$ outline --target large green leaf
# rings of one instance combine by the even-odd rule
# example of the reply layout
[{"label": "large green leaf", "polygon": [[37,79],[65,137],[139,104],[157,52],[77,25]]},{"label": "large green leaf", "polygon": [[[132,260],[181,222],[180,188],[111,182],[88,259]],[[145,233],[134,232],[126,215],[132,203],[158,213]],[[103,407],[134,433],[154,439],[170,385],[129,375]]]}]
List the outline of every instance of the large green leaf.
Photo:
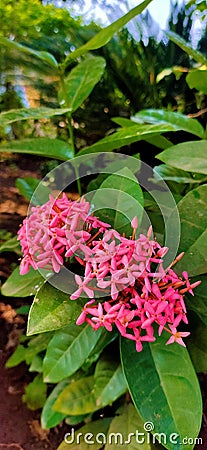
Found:
[{"label": "large green leaf", "polygon": [[53,406],[56,400],[65,387],[70,383],[70,380],[65,380],[57,384],[50,394],[45,403],[42,411],[41,418],[41,425],[43,429],[47,429],[52,428],[59,424],[65,417],[66,415],[57,411],[53,411]]},{"label": "large green leaf", "polygon": [[44,278],[40,275],[38,271],[35,271],[32,267],[28,273],[24,275],[20,275],[19,267],[17,267],[12,273],[7,280],[2,286],[1,291],[4,296],[15,297],[25,297],[33,295],[37,292],[44,282]]},{"label": "large green leaf", "polygon": [[31,154],[45,157],[49,158],[53,158],[64,161],[73,158],[73,152],[66,142],[62,141],[58,139],[52,139],[44,137],[40,138],[36,138],[13,141],[11,141],[8,143],[0,146],[0,152],[19,153]]},{"label": "large green leaf", "polygon": [[183,257],[176,265],[176,271],[180,273],[185,270],[188,271],[189,276],[195,276],[207,272],[207,184],[199,187],[189,192],[177,205],[181,223],[181,228],[180,251],[184,251],[185,253]]},{"label": "large green leaf", "polygon": [[147,123],[157,125],[162,125],[171,126],[174,128],[173,131],[183,130],[187,132],[195,135],[201,138],[204,136],[204,130],[201,124],[195,119],[190,118],[180,113],[163,110],[149,109],[145,110],[142,110],[134,115],[131,119],[139,123]]},{"label": "large green leaf", "polygon": [[166,132],[172,131],[176,131],[182,128],[179,128],[172,124],[166,124],[162,123],[158,125],[144,125],[142,126],[138,125],[134,125],[130,127],[124,128],[121,129],[111,135],[105,137],[99,141],[89,147],[83,149],[78,152],[78,156],[80,155],[93,153],[100,152],[109,152],[115,149],[118,149],[124,146],[129,145],[135,142],[148,139]]},{"label": "large green leaf", "polygon": [[122,395],[127,389],[126,381],[123,373],[121,365],[113,358],[109,356],[103,355],[97,363],[94,375],[94,395],[96,398],[96,405],[101,406],[106,405],[111,403]]},{"label": "large green leaf", "polygon": [[49,382],[56,383],[71,375],[79,369],[82,365],[95,346],[101,334],[101,328],[95,332],[89,325],[83,326],[71,325],[66,328],[55,334],[55,335],[48,345],[47,352],[43,364],[44,382]]},{"label": "large green leaf", "polygon": [[61,89],[59,92],[59,100],[61,105],[70,108],[72,112],[76,111],[78,108],[89,95],[93,89],[100,79],[104,71],[106,63],[103,57],[90,57],[80,63],[73,69],[71,71],[65,80]]},{"label": "large green leaf", "polygon": [[200,141],[193,141],[185,142],[176,145],[170,148],[165,150],[157,155],[156,157],[167,164],[172,166],[186,171],[207,174],[207,140],[202,140]]},{"label": "large green leaf", "polygon": [[203,54],[193,48],[191,44],[190,44],[186,41],[180,36],[174,32],[172,31],[166,31],[165,33],[170,40],[176,44],[183,50],[191,57],[196,61],[201,64],[207,65],[207,60]]},{"label": "large green leaf", "polygon": [[188,84],[191,89],[195,88],[205,94],[207,94],[207,70],[194,70],[187,75],[186,80]]},{"label": "large green leaf", "polygon": [[105,179],[98,190],[92,198],[92,202],[95,208],[98,212],[98,216],[107,222],[120,233],[124,233],[128,236],[132,234],[131,221],[137,215],[140,225],[143,212],[143,205],[144,203],[142,190],[136,178],[130,170],[126,167],[111,175]]},{"label": "large green leaf", "polygon": [[57,115],[63,115],[66,113],[71,111],[70,108],[61,109],[61,108],[57,109],[53,109],[45,107],[40,107],[36,108],[25,108],[15,109],[0,113],[0,127],[4,127],[18,121],[25,120],[35,119],[36,120],[44,118],[50,118]]},{"label": "large green leaf", "polygon": [[[123,368],[132,398],[135,405],[143,420],[152,423],[153,433],[164,433],[164,438],[166,435],[166,442],[165,447],[169,450],[193,450],[194,444],[188,444],[184,445],[182,442],[185,437],[196,438],[200,429],[202,417],[202,400],[198,381],[190,358],[188,352],[184,347],[174,344],[167,346],[165,344],[169,336],[166,332],[152,344],[146,344],[142,352],[137,352],[133,341],[123,338],[121,340],[121,355]],[[172,441],[172,435],[174,438],[174,444]]]},{"label": "large green leaf", "polygon": [[20,44],[15,41],[12,41],[2,36],[0,36],[0,43],[1,47],[5,47],[11,50],[19,51],[20,52],[28,55],[32,57],[32,58],[36,58],[40,60],[48,65],[52,68],[54,73],[58,73],[58,63],[53,55],[47,52],[43,51],[37,51],[33,49],[26,46]]},{"label": "large green leaf", "polygon": [[207,372],[207,326],[200,322],[197,326],[197,327],[193,329],[187,343],[187,347],[191,357],[196,372]]},{"label": "large green leaf", "polygon": [[121,396],[126,391],[127,387],[126,383],[120,364],[117,362],[113,362],[112,358],[103,357],[97,364],[94,376],[85,377],[77,381],[72,383],[63,390],[54,405],[54,410],[56,410],[69,415],[84,414],[95,411],[111,403]]},{"label": "large green leaf", "polygon": [[57,289],[50,284],[46,282],[38,292],[35,298],[31,307],[28,319],[28,323],[27,334],[30,335],[47,331],[55,330],[75,322],[80,314],[81,313],[82,305],[80,301],[70,301],[69,295]]},{"label": "large green leaf", "polygon": [[141,14],[144,10],[151,2],[153,0],[145,0],[139,5],[130,10],[129,12],[111,24],[103,29],[99,32],[91,39],[85,44],[70,54],[68,56],[65,61],[63,65],[65,67],[73,60],[87,52],[91,50],[94,50],[104,46],[110,41],[114,34],[122,28],[132,19],[139,14]]},{"label": "large green leaf", "polygon": [[155,179],[160,180],[160,176],[163,180],[170,181],[172,181],[178,183],[183,183],[198,184],[202,182],[207,181],[207,177],[204,175],[200,175],[193,173],[189,173],[181,169],[178,169],[174,167],[164,164],[162,164],[158,166],[155,166],[153,170]]},{"label": "large green leaf", "polygon": [[110,424],[111,418],[103,418],[86,424],[74,432],[74,428],[71,432],[66,434],[65,439],[60,445],[57,450],[68,450],[69,446],[73,450],[102,450],[103,446],[106,441],[107,432]]},{"label": "large green leaf", "polygon": [[[131,404],[126,404],[122,407],[116,411],[116,416],[112,420],[108,432],[106,445],[104,450],[111,450],[113,444],[117,450],[151,450],[152,448],[151,444],[147,442],[147,437],[143,427],[144,423],[134,406]],[[138,431],[139,435],[136,435]]]}]

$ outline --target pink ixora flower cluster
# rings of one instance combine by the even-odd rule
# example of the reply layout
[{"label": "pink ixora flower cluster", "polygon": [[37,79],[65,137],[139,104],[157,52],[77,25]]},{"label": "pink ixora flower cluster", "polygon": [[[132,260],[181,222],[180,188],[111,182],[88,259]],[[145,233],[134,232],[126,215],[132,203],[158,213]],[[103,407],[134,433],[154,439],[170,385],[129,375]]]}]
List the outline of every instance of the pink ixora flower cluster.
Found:
[{"label": "pink ixora flower cluster", "polygon": [[83,277],[77,274],[75,278],[77,288],[70,298],[74,300],[85,297],[89,298],[76,322],[79,326],[85,322],[91,325],[94,330],[104,326],[110,332],[115,325],[122,336],[135,341],[137,351],[142,351],[142,341],[155,342],[155,323],[157,327],[159,336],[165,330],[171,334],[167,344],[175,342],[185,346],[182,337],[187,337],[190,333],[176,330],[181,322],[188,323],[184,298],[184,293],[189,292],[193,295],[193,290],[200,282],[190,284],[187,272],[183,272],[182,279],[172,270],[172,266],[181,258],[182,254],[165,270],[163,266],[163,257],[168,252],[168,247],[162,247],[157,241],[152,239],[152,227],[146,235],[142,234],[135,238],[138,222],[136,216],[132,221],[132,234],[131,239],[121,235],[107,224],[102,222],[96,217],[90,214],[90,204],[83,199],[79,201],[69,201],[64,193],[62,197],[55,200],[51,197],[45,205],[32,208],[31,215],[25,219],[19,231],[18,236],[21,243],[24,256],[20,268],[22,274],[26,273],[31,265],[34,269],[43,268],[53,268],[54,272],[58,272],[63,264],[73,256],[84,271]]}]

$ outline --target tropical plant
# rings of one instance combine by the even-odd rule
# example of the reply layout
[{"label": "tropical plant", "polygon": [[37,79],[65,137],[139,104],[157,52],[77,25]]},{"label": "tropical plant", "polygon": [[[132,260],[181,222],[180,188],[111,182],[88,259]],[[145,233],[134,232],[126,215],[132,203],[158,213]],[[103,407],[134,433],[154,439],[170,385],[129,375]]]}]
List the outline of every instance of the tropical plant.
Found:
[{"label": "tropical plant", "polygon": [[[85,44],[70,53],[60,65],[51,54],[37,51],[2,38],[1,42],[6,46],[27,53],[50,68],[59,79],[59,108],[26,108],[5,112],[0,115],[1,127],[18,121],[65,115],[70,133],[70,144],[56,139],[42,138],[12,141],[0,147],[1,151],[39,155],[64,161],[39,184],[27,179],[18,181],[19,190],[31,200],[31,210],[18,234],[23,253],[20,273],[17,267],[2,288],[2,295],[23,297],[35,296],[29,312],[27,334],[7,363],[7,367],[17,365],[24,360],[37,375],[26,391],[24,399],[33,408],[42,407],[42,425],[46,428],[54,427],[64,419],[72,426],[85,421],[85,425],[78,430],[79,435],[67,435],[59,450],[65,450],[72,442],[74,450],[83,436],[82,448],[94,441],[94,448],[110,448],[112,436],[116,435],[116,445],[138,448],[154,449],[159,447],[157,440],[168,450],[194,449],[201,425],[202,413],[202,400],[196,372],[207,371],[206,336],[206,254],[207,196],[206,133],[199,121],[176,112],[151,109],[139,111],[129,118],[115,117],[114,122],[119,128],[108,136],[77,152],[73,132],[73,114],[88,96],[102,75],[105,67],[104,57],[93,55],[92,51],[105,45],[116,31],[147,6],[151,0],[146,1],[101,31]],[[150,142],[163,151],[156,156],[163,163],[152,170],[140,162],[139,155],[128,156],[119,150],[139,141]],[[201,55],[173,33],[168,33],[168,37],[200,63]],[[70,201],[61,191],[67,191],[70,183],[77,180],[80,197],[82,188],[85,196],[79,201]],[[168,135],[182,130],[192,140],[173,145]],[[17,239],[3,244],[5,249],[18,248]],[[151,222],[157,239],[151,237],[152,229],[146,231]],[[182,339],[190,333],[191,337],[186,339],[187,349]],[[68,271],[63,277],[60,268]],[[104,406],[112,405],[109,413]],[[49,192],[56,196],[48,199]],[[184,328],[177,328],[182,321]]]}]

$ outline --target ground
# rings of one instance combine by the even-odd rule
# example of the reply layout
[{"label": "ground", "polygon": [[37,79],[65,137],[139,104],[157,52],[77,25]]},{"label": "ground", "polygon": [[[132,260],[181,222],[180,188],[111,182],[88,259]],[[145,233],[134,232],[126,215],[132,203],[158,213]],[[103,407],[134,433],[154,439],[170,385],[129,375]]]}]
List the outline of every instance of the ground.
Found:
[{"label": "ground", "polygon": [[[28,373],[26,365],[22,364],[18,368],[8,369],[5,368],[5,362],[14,350],[19,335],[26,326],[23,316],[15,316],[14,309],[25,303],[24,299],[14,299],[2,296],[0,300],[0,397],[1,401],[0,406],[0,450],[42,450],[46,449],[55,450],[59,445],[68,429],[65,424],[49,432],[41,429],[40,424],[40,411],[30,411],[22,401],[22,395],[26,386],[31,380],[32,375]],[[0,217],[2,230],[7,230],[14,234],[17,232],[19,225],[27,213],[28,202],[20,195],[15,187],[15,178],[22,177],[34,176],[41,179],[39,168],[40,161],[33,157],[28,157],[16,156],[2,162],[2,168],[0,177],[1,195]],[[199,437],[202,437],[202,444],[195,445],[195,450],[207,449],[207,374],[199,374],[199,379],[203,397],[203,421],[201,431]],[[12,270],[12,266],[17,263],[17,256],[12,253],[4,253],[0,255],[0,263],[1,267],[0,272],[1,282],[4,282]],[[186,418],[188,413],[186,409]]]}]

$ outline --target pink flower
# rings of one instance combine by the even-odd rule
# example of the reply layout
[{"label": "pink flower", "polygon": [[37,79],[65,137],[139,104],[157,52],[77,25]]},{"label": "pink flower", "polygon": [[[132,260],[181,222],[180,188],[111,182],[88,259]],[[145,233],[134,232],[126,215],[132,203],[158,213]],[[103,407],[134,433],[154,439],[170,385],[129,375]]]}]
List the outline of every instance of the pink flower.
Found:
[{"label": "pink flower", "polygon": [[176,328],[174,326],[170,325],[169,326],[169,327],[171,331],[172,335],[166,343],[166,345],[168,345],[172,343],[176,342],[185,347],[186,347],[185,343],[183,342],[182,337],[186,337],[190,335],[190,332],[178,332]]},{"label": "pink flower", "polygon": [[82,279],[79,275],[75,275],[75,280],[78,286],[79,286],[78,288],[70,297],[71,300],[75,300],[79,298],[84,291],[89,298],[93,298],[94,295],[93,290],[93,289],[88,287],[87,285],[91,279],[91,278]]}]

